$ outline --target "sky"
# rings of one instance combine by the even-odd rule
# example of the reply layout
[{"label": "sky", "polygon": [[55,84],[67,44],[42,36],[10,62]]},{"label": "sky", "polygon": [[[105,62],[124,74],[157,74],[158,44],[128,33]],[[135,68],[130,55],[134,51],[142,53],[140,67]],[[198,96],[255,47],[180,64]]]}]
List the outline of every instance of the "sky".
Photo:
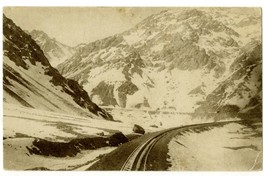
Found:
[{"label": "sky", "polygon": [[6,16],[14,21],[16,25],[20,26],[24,30],[31,31],[34,29],[41,30],[48,34],[51,38],[55,38],[59,41],[67,45],[71,46],[75,46],[81,43],[87,43],[113,35],[124,31],[129,29],[147,17],[155,13],[159,13],[161,11],[165,8],[127,8],[85,7],[16,7],[5,7],[4,12]]}]

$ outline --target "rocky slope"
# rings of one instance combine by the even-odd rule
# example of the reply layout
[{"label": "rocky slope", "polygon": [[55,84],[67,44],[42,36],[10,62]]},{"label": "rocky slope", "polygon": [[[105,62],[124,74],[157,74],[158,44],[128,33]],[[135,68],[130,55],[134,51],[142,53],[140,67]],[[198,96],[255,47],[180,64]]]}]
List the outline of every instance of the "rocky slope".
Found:
[{"label": "rocky slope", "polygon": [[47,58],[45,57],[43,52],[33,39],[20,28],[11,20],[4,15],[3,20],[3,51],[4,55],[3,60],[3,85],[4,91],[3,93],[4,103],[16,104],[28,107],[45,110],[62,113],[66,113],[91,117],[96,118],[102,118],[111,120],[112,116],[99,107],[91,101],[86,91],[74,80],[64,78],[58,71],[51,66]]},{"label": "rocky slope", "polygon": [[[229,111],[234,111],[237,107],[237,110],[243,109],[242,113],[243,112],[249,112],[254,113],[262,111],[262,47],[261,43],[257,42],[251,42],[242,49],[244,49],[240,56],[234,61],[230,67],[231,75],[223,81],[219,83],[217,88],[213,92],[208,95],[206,99],[196,111],[199,112],[208,112],[227,111],[229,108]],[[231,105],[237,105],[232,107]],[[228,105],[230,107],[227,109]]]},{"label": "rocky slope", "polygon": [[[200,103],[206,100],[233,74],[233,66],[235,62],[239,62],[241,56],[248,53],[245,49],[252,41],[261,42],[261,30],[260,9],[252,9],[252,13],[243,13],[231,8],[229,9],[214,8],[208,9],[193,9],[187,8],[183,9],[166,10],[154,15],[150,16],[129,30],[113,36],[87,44],[74,54],[72,58],[67,60],[58,66],[58,70],[67,78],[71,78],[79,82],[84,88],[90,92],[92,100],[101,105],[106,106],[116,106],[128,108],[133,108],[172,109],[181,112],[191,112],[202,105]],[[242,108],[241,100],[243,105],[248,104],[247,99],[240,100],[233,99],[232,103]],[[221,105],[232,102],[226,101]],[[251,92],[251,87],[246,91]]]},{"label": "rocky slope", "polygon": [[32,39],[36,41],[36,42],[40,47],[49,61],[52,66],[55,67],[59,64],[63,62],[67,59],[69,58],[76,52],[77,48],[78,47],[70,47],[57,41],[55,38],[50,38],[45,32],[38,30],[32,30],[29,34],[31,35]]}]

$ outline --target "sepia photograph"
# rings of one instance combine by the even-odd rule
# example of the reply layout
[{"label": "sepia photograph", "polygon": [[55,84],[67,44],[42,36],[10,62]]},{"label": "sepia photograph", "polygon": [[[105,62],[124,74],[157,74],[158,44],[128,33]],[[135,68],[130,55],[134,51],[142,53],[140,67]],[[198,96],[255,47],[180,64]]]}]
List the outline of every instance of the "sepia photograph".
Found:
[{"label": "sepia photograph", "polygon": [[262,171],[263,152],[262,123],[262,9],[258,7],[48,7],[4,6],[2,15],[3,23],[3,101],[3,169],[9,171]]}]

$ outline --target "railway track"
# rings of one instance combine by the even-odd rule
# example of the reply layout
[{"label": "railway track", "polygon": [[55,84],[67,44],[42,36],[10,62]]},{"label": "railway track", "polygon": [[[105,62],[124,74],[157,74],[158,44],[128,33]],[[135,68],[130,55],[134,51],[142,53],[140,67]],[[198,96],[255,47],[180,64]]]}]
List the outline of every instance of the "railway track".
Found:
[{"label": "railway track", "polygon": [[219,126],[224,125],[230,123],[242,121],[243,120],[238,120],[234,121],[230,121],[216,122],[209,123],[197,124],[179,127],[173,128],[163,131],[152,137],[147,140],[136,148],[129,156],[123,165],[121,169],[121,171],[143,171],[147,170],[147,166],[148,156],[151,150],[160,139],[166,135],[171,132],[179,132],[179,133],[187,130],[191,130],[197,128],[213,126]]}]

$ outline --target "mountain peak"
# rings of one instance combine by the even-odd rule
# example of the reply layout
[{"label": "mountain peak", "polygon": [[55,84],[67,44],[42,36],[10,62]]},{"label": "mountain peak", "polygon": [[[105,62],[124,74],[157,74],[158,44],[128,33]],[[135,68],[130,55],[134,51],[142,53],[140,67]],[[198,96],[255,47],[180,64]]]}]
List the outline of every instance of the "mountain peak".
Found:
[{"label": "mountain peak", "polygon": [[44,32],[45,31],[33,29],[30,33],[30,35],[34,38],[40,37],[46,40],[53,40],[48,36],[49,35]]},{"label": "mountain peak", "polygon": [[69,58],[75,53],[77,49],[73,48],[61,43],[54,38],[49,37],[44,31],[40,30],[33,29],[30,33],[31,36],[37,43],[43,51],[45,55],[49,60],[51,64],[51,65],[55,67]]}]

